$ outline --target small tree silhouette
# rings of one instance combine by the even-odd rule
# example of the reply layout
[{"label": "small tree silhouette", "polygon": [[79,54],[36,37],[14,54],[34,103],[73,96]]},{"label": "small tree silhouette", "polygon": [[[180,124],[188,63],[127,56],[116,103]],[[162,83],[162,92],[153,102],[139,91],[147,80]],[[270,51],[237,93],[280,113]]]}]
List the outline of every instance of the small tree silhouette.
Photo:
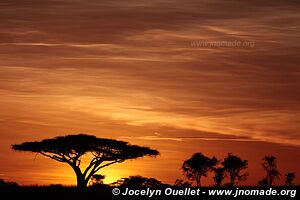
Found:
[{"label": "small tree silhouette", "polygon": [[91,178],[91,183],[90,184],[94,186],[95,185],[103,185],[103,180],[105,177],[105,175],[98,174],[94,174]]},{"label": "small tree silhouette", "polygon": [[248,165],[248,161],[246,160],[242,160],[241,158],[230,153],[228,153],[228,155],[221,164],[223,165],[225,171],[228,175],[230,179],[229,186],[235,186],[241,181],[247,180],[246,179],[249,173],[242,173],[243,170],[247,169]]},{"label": "small tree silhouette", "polygon": [[185,161],[184,162],[182,166],[182,170],[184,174],[188,179],[192,181],[196,181],[197,188],[201,186],[201,180],[202,176],[206,177],[208,172],[213,170],[213,168],[218,162],[218,160],[214,157],[211,158],[207,157],[201,153],[195,153],[191,158]]},{"label": "small tree silhouette", "polygon": [[288,172],[290,173],[285,174],[285,184],[288,186],[292,186],[295,178],[296,176],[296,174],[292,172]]},{"label": "small tree silhouette", "polygon": [[214,169],[214,177],[213,177],[215,184],[216,187],[220,187],[221,186],[223,181],[225,177],[225,168],[221,167],[218,167]]},{"label": "small tree silhouette", "polygon": [[263,158],[263,162],[262,165],[264,169],[266,172],[266,177],[262,179],[262,180],[258,182],[258,185],[263,186],[272,186],[274,182],[275,179],[280,179],[280,174],[277,168],[277,164],[276,159],[277,161],[276,157],[272,156],[266,156]]},{"label": "small tree silhouette", "polygon": [[[26,151],[38,153],[55,160],[59,162],[67,163],[74,171],[76,175],[78,188],[85,188],[93,175],[101,169],[116,163],[120,163],[130,159],[134,159],[145,156],[155,156],[159,154],[158,150],[154,150],[147,147],[142,147],[128,144],[127,142],[110,139],[98,138],[94,136],[83,134],[73,135],[61,136],[51,139],[47,139],[37,142],[26,142],[19,144],[12,145],[12,149],[20,151]],[[88,154],[93,157],[87,167],[83,170],[80,168],[82,157]]]},{"label": "small tree silhouette", "polygon": [[15,182],[6,182],[5,180],[1,179],[0,180],[0,188],[3,187],[15,187],[20,186]]},{"label": "small tree silhouette", "polygon": [[137,188],[144,187],[160,187],[164,186],[164,184],[154,178],[149,178],[141,176],[131,176],[128,178],[123,178],[114,183],[112,183],[113,186],[124,187],[133,187]]}]

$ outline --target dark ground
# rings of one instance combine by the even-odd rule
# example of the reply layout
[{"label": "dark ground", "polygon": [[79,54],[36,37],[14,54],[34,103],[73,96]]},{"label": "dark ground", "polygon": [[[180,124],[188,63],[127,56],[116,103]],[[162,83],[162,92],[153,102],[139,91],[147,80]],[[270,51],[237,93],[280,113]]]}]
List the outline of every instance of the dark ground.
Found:
[{"label": "dark ground", "polygon": [[[55,200],[64,199],[83,199],[106,200],[116,200],[139,199],[160,199],[167,200],[184,199],[191,200],[196,199],[198,200],[203,199],[207,200],[212,199],[249,199],[262,200],[271,199],[273,200],[278,199],[282,200],[289,199],[298,199],[299,195],[297,193],[294,198],[288,195],[282,196],[283,195],[267,196],[244,196],[234,197],[234,195],[228,196],[212,196],[208,195],[208,190],[217,188],[210,188],[206,187],[201,189],[201,191],[205,191],[207,194],[202,194],[198,196],[167,196],[165,195],[149,197],[145,196],[128,196],[118,195],[116,196],[112,194],[112,187],[103,186],[91,187],[86,188],[85,191],[79,190],[75,187],[69,187],[57,185],[51,186],[18,186],[14,185],[12,186],[4,186],[0,187],[1,196],[6,198],[0,198],[1,199],[51,199]],[[272,187],[272,189],[276,189],[278,191],[284,189],[292,191],[293,190],[299,192],[300,186],[295,186],[293,187]],[[244,189],[264,189],[261,187],[239,187],[239,190]],[[120,188],[122,193],[126,188]],[[156,188],[163,191],[166,188]],[[265,190],[269,190],[271,188],[265,188]],[[133,189],[138,189],[136,188],[130,188]],[[175,188],[178,189],[183,189],[181,188]],[[235,190],[235,188],[232,189]]]}]

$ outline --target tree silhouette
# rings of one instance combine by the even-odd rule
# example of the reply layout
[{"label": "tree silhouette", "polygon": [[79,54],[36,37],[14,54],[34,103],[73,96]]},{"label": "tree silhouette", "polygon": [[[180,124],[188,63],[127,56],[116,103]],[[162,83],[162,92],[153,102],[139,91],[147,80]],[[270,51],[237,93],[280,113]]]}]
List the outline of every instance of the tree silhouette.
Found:
[{"label": "tree silhouette", "polygon": [[97,185],[103,185],[104,184],[103,181],[104,177],[105,179],[105,175],[98,174],[94,174],[91,178],[91,183],[90,184],[94,186]]},{"label": "tree silhouette", "polygon": [[16,187],[19,185],[15,182],[6,182],[5,180],[1,179],[0,180],[0,188],[5,187]]},{"label": "tree silhouette", "polygon": [[261,186],[272,186],[274,182],[275,179],[278,179],[279,181],[280,175],[280,174],[277,168],[277,166],[276,157],[272,156],[266,156],[263,158],[263,162],[262,165],[264,169],[266,172],[266,177],[261,180],[258,184]]},{"label": "tree silhouette", "polygon": [[247,169],[248,165],[248,161],[246,160],[242,160],[241,158],[230,153],[228,153],[228,155],[221,164],[223,165],[225,171],[228,175],[230,179],[229,186],[235,186],[241,181],[246,180],[246,179],[248,175],[247,173],[243,173],[243,170]]},{"label": "tree silhouette", "polygon": [[222,184],[223,179],[224,181],[225,175],[225,168],[221,167],[218,167],[213,170],[214,172],[214,177],[213,177],[215,184],[216,187],[220,187]]},{"label": "tree silhouette", "polygon": [[[20,151],[26,151],[38,153],[60,162],[66,163],[71,166],[75,173],[77,178],[77,188],[85,188],[93,175],[101,169],[116,163],[120,163],[130,159],[134,159],[145,156],[155,156],[159,154],[158,150],[154,150],[147,147],[142,147],[128,144],[127,142],[110,139],[100,138],[91,135],[81,134],[76,135],[59,136],[51,139],[47,139],[37,142],[26,142],[19,144],[12,145],[12,149]],[[83,171],[80,167],[82,158],[85,155],[91,155],[91,160],[87,167]]]},{"label": "tree silhouette", "polygon": [[213,170],[213,168],[218,162],[218,160],[214,157],[211,158],[207,157],[201,153],[195,153],[191,158],[185,161],[184,162],[182,166],[182,170],[184,174],[188,179],[192,181],[196,181],[197,188],[201,186],[201,178],[202,176],[206,177],[208,172]]},{"label": "tree silhouette", "polygon": [[134,187],[138,188],[143,187],[161,187],[165,185],[163,184],[159,181],[154,178],[150,178],[139,176],[131,176],[128,178],[123,178],[114,183],[112,183],[112,185],[120,187]]},{"label": "tree silhouette", "polygon": [[288,172],[290,173],[285,174],[285,184],[288,186],[292,186],[293,184],[293,182],[296,176],[296,174],[292,172]]}]

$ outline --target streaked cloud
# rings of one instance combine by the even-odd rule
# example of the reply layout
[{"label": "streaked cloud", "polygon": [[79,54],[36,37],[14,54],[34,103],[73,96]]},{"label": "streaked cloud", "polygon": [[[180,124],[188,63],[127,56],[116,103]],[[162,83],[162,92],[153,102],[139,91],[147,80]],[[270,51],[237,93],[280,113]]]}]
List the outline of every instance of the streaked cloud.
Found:
[{"label": "streaked cloud", "polygon": [[[236,1],[230,0],[188,0],[182,1],[154,0],[111,1],[55,0],[5,0],[0,2],[0,107],[1,139],[4,151],[9,152],[9,143],[26,140],[31,140],[75,132],[87,132],[96,133],[104,137],[121,138],[142,144],[150,144],[154,141],[159,148],[173,159],[175,153],[185,156],[173,143],[188,144],[186,152],[201,151],[199,144],[203,145],[206,152],[230,151],[232,145],[237,145],[235,150],[242,152],[258,149],[261,153],[265,151],[264,145],[271,146],[275,153],[282,155],[280,151],[299,155],[300,138],[299,131],[300,89],[299,46],[299,1],[289,0],[279,0],[264,2],[257,0]],[[191,47],[192,41],[209,42],[232,41],[246,41],[255,44],[252,48],[215,46],[210,48],[205,46]],[[13,167],[19,158],[14,153],[15,158],[6,162]],[[221,142],[226,143],[226,150],[217,146]],[[204,143],[214,145],[214,150]],[[5,169],[5,175],[9,174],[9,170]]]}]

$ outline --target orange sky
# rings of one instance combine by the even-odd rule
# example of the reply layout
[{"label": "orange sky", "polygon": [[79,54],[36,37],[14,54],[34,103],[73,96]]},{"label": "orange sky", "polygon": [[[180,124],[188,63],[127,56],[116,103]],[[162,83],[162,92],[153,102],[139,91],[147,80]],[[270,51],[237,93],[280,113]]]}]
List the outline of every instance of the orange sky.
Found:
[{"label": "orange sky", "polygon": [[[0,5],[0,153],[0,178],[24,184],[48,184],[52,183],[75,184],[73,172],[67,166],[30,153],[13,152],[10,148],[11,144],[74,133],[86,133],[128,141],[158,149],[162,155],[157,158],[146,158],[121,164],[105,169],[102,173],[107,175],[107,183],[133,174],[153,177],[171,184],[177,178],[182,178],[180,168],[182,161],[198,151],[211,156],[215,155],[222,159],[229,151],[249,160],[249,177],[246,184],[255,184],[264,175],[260,164],[262,156],[271,154],[278,157],[278,165],[282,174],[291,171],[298,173],[297,183],[300,176],[300,132],[300,103],[299,31],[300,6],[298,1],[288,0],[277,0],[263,3],[258,0],[233,1],[225,0],[191,0],[179,1],[155,0],[151,1],[141,0],[124,1],[92,0],[88,1],[78,0],[1,0]],[[233,47],[191,47],[192,41],[203,41],[207,42],[230,41],[249,42],[255,46]],[[209,178],[204,183],[212,184]]]}]

